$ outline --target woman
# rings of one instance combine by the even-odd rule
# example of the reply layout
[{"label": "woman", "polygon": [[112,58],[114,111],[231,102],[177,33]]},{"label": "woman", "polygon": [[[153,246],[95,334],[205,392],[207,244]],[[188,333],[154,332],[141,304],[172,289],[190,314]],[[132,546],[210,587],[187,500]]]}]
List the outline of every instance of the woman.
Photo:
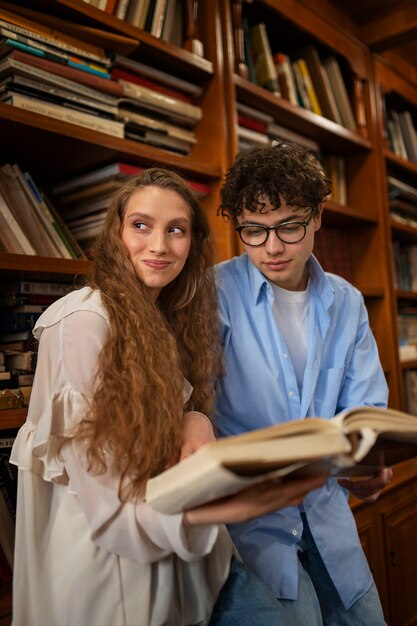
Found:
[{"label": "woman", "polygon": [[257,624],[257,617],[248,615],[249,592],[233,593],[248,586],[257,591],[258,604],[266,611],[261,625],[273,624],[273,597],[232,558],[232,544],[221,522],[237,522],[301,500],[307,490],[321,483],[320,479],[282,487],[270,482],[227,499],[170,517],[157,513],[142,501],[146,480],[213,438],[211,423],[201,412],[210,412],[219,353],[216,346],[215,293],[211,275],[212,247],[207,221],[195,197],[181,177],[162,169],[149,169],[127,183],[114,197],[95,251],[93,270],[87,286],[58,300],[39,318],[33,334],[40,339],[37,367],[27,421],[18,434],[11,459],[19,468],[14,587],[14,626],[112,626],[208,624],[230,624],[240,616],[239,623]]}]

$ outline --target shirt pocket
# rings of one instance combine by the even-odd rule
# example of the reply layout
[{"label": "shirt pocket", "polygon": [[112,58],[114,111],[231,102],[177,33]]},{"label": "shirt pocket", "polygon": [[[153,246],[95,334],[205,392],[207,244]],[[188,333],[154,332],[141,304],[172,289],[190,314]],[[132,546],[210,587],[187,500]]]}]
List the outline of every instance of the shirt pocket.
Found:
[{"label": "shirt pocket", "polygon": [[313,402],[312,415],[325,418],[333,417],[337,411],[338,400],[342,386],[345,368],[343,367],[324,368],[319,371]]}]

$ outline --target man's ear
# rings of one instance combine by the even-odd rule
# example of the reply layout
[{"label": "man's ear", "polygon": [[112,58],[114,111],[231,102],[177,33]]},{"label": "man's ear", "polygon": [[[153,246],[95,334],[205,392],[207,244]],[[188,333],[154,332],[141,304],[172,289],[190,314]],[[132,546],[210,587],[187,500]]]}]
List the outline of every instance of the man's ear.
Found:
[{"label": "man's ear", "polygon": [[318,212],[316,214],[313,219],[314,221],[314,230],[315,232],[319,230],[321,226],[321,222],[322,214],[324,208],[325,202],[324,202],[320,204],[318,208]]}]

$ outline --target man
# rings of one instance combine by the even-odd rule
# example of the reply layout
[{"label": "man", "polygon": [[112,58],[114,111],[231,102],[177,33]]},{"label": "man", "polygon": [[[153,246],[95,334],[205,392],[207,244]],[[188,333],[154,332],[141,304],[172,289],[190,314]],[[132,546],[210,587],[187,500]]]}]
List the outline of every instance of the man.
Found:
[{"label": "man", "polygon": [[[312,253],[315,233],[320,228],[323,205],[329,192],[329,182],[316,158],[302,147],[280,142],[273,146],[256,148],[239,156],[227,175],[221,194],[220,210],[223,216],[232,220],[243,244],[245,254],[217,266],[220,318],[224,352],[225,374],[219,384],[216,411],[216,423],[221,435],[229,435],[290,420],[312,416],[330,418],[345,408],[361,405],[387,406],[387,387],[361,293],[342,278],[324,272]],[[301,507],[290,507],[229,529],[242,558],[266,583],[278,599],[284,625],[380,626],[384,621],[378,595],[358,537],[355,522],[347,501],[347,490],[367,501],[374,501],[393,475],[390,469],[385,469],[377,475],[357,482],[329,479],[325,486],[308,494]]]}]

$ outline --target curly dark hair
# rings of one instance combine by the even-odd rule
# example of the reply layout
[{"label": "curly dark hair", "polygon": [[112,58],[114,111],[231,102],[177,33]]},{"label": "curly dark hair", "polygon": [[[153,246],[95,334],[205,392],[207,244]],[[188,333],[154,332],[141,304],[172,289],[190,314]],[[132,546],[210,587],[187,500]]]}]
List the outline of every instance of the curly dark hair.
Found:
[{"label": "curly dark hair", "polygon": [[226,174],[226,179],[221,191],[221,201],[218,213],[237,224],[237,218],[245,209],[251,212],[263,212],[265,204],[263,200],[268,197],[275,211],[281,207],[281,198],[296,209],[304,209],[312,214],[316,214],[330,192],[330,181],[327,177],[321,165],[313,153],[299,145],[288,142],[280,141],[270,146],[257,147],[239,155]]}]

